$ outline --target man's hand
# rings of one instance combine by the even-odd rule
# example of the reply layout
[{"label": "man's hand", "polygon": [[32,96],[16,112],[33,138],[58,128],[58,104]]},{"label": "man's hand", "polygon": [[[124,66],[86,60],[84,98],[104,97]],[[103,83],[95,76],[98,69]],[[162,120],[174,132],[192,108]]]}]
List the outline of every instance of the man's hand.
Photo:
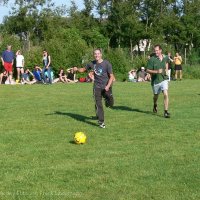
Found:
[{"label": "man's hand", "polygon": [[163,73],[163,69],[162,68],[157,70],[157,74],[162,74]]},{"label": "man's hand", "polygon": [[107,85],[105,88],[105,91],[109,91],[109,87]]}]

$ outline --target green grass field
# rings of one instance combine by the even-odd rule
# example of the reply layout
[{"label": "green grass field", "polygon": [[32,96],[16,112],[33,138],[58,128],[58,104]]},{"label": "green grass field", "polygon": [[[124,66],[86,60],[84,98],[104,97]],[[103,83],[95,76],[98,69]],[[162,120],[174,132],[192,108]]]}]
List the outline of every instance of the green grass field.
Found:
[{"label": "green grass field", "polygon": [[[163,119],[163,97],[159,96],[158,115],[152,114],[152,95],[150,83],[115,83],[113,89],[115,100],[115,105],[114,109],[105,108],[106,129],[100,129],[94,119],[94,104],[92,94],[92,83],[43,85],[0,85],[0,196],[0,200],[21,199],[26,200],[55,199],[70,200],[74,199],[81,200],[183,200],[200,200],[200,88],[199,90],[200,80],[185,80],[170,82],[170,107],[171,119]],[[87,143],[83,145],[77,145],[73,143],[74,132],[83,131],[87,136]]]}]

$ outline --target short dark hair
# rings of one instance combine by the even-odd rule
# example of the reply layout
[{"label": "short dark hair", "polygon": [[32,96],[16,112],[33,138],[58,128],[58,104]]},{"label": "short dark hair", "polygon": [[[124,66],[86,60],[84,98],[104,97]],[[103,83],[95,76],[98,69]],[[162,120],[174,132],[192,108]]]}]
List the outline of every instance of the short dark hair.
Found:
[{"label": "short dark hair", "polygon": [[157,44],[153,46],[155,47],[153,48],[159,47],[160,50],[162,50],[162,49],[161,45]]}]

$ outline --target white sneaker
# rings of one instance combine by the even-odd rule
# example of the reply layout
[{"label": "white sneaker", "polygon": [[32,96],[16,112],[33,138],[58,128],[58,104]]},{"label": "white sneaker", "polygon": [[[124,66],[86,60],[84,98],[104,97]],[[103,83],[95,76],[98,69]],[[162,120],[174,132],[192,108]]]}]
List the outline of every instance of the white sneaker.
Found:
[{"label": "white sneaker", "polygon": [[100,123],[102,124],[99,124],[100,129],[101,128],[105,128],[105,124],[104,123]]}]

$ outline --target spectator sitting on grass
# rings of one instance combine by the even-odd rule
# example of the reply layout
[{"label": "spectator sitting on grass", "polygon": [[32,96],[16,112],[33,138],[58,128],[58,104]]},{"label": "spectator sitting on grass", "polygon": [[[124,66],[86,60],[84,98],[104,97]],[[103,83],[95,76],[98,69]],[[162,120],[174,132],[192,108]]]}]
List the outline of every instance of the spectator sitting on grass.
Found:
[{"label": "spectator sitting on grass", "polygon": [[65,75],[64,70],[62,67],[59,72],[59,81],[63,83],[67,83],[68,82],[66,74]]},{"label": "spectator sitting on grass", "polygon": [[7,71],[3,70],[1,74],[0,72],[0,84],[5,84],[6,80],[8,83],[9,79],[8,81],[8,75]]},{"label": "spectator sitting on grass", "polygon": [[70,83],[75,83],[79,81],[76,79],[76,74],[74,72],[73,68],[71,68],[67,70],[68,74],[67,75],[67,81]]},{"label": "spectator sitting on grass", "polygon": [[136,71],[137,70],[134,69],[130,70],[128,74],[128,78],[130,82],[136,82],[137,80],[137,76]]},{"label": "spectator sitting on grass", "polygon": [[22,75],[22,79],[21,83],[24,84],[30,84],[31,80],[30,79],[30,74],[33,78],[34,80],[34,76],[32,72],[28,69],[26,69],[24,73]]},{"label": "spectator sitting on grass", "polygon": [[34,68],[33,72],[34,78],[34,79],[32,82],[31,80],[31,84],[36,83],[42,83],[43,82],[41,74],[42,74],[42,70],[37,64]]},{"label": "spectator sitting on grass", "polygon": [[144,82],[152,80],[151,79],[151,78],[150,74],[146,72],[144,67],[141,67],[141,68],[138,73],[138,82]]}]

